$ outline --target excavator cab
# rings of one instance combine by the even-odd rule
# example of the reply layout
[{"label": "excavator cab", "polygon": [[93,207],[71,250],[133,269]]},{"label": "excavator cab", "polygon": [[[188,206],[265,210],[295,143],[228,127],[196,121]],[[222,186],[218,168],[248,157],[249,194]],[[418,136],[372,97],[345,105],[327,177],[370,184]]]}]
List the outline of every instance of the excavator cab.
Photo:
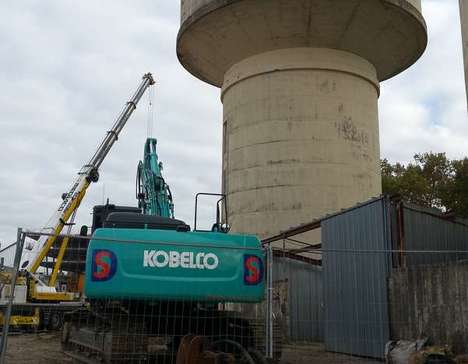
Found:
[{"label": "excavator cab", "polygon": [[[194,231],[209,231],[219,233],[227,233],[230,231],[230,227],[228,223],[227,206],[227,200],[225,194],[210,193],[197,193],[195,199],[194,227]],[[206,230],[198,229],[198,218],[199,198],[202,196],[215,197],[219,197],[216,204],[216,222],[212,225],[211,230]]]}]

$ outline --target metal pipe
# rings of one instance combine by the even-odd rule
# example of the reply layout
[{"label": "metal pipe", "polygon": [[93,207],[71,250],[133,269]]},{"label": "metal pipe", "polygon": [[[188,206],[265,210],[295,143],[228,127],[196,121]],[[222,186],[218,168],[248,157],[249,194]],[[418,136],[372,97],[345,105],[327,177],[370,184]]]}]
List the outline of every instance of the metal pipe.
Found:
[{"label": "metal pipe", "polygon": [[194,223],[194,231],[205,231],[203,230],[198,230],[197,227],[197,223],[198,201],[198,197],[201,196],[215,196],[222,197],[218,200],[217,204],[217,208],[218,208],[220,201],[225,201],[224,207],[226,219],[226,224],[228,223],[227,216],[227,210],[226,197],[224,194],[212,193],[197,193],[195,197],[195,204]]},{"label": "metal pipe", "polygon": [[273,251],[271,246],[268,246],[266,250],[267,258],[267,297],[266,320],[266,347],[265,353],[267,358],[273,359],[273,340],[274,342],[273,333]]},{"label": "metal pipe", "polygon": [[16,241],[3,248],[0,250],[0,254],[4,252],[17,244],[17,242]]},{"label": "metal pipe", "polygon": [[[95,238],[92,236],[83,236],[64,234],[56,235],[57,239],[58,238],[66,238],[66,237],[83,240],[89,241],[94,240],[111,242],[124,243],[143,243],[158,244],[172,246],[180,246],[180,244],[166,241],[162,240],[141,240],[127,239],[109,238],[103,237]],[[223,245],[222,244],[218,245],[210,245],[210,248],[215,248],[235,250],[264,251],[264,249],[259,247],[235,246]],[[183,245],[197,248],[201,248],[206,247],[206,243],[200,243],[198,244],[185,244]],[[29,234],[34,235],[55,236],[55,235],[46,233],[30,232],[26,232],[25,235],[28,236]]]},{"label": "metal pipe", "polygon": [[[466,83],[466,95],[468,101],[468,0],[459,0],[460,12],[461,27],[462,39],[462,43],[464,58],[465,81]],[[468,108],[468,103],[467,106]]]},{"label": "metal pipe", "polygon": [[12,309],[12,304],[13,306],[15,288],[18,275],[19,269],[25,238],[25,234],[23,234],[22,229],[18,227],[17,236],[17,244],[15,253],[14,264],[14,268],[11,283],[10,294],[4,318],[1,347],[0,358],[0,364],[4,364],[6,357],[7,341]]}]

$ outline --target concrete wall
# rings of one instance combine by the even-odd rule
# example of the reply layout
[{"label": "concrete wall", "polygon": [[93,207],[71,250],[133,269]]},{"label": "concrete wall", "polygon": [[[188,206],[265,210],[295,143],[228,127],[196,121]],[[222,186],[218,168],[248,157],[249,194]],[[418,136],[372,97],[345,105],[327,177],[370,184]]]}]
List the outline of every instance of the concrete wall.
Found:
[{"label": "concrete wall", "polygon": [[298,47],[311,47],[337,49],[354,53],[366,59],[376,67],[379,81],[385,80],[403,71],[413,64],[422,54],[427,44],[427,33],[425,23],[420,11],[420,0],[318,0],[183,0],[181,11],[181,26],[178,36],[177,51],[180,62],[195,76],[220,87],[222,86],[225,72],[235,64],[249,57],[274,50]]},{"label": "concrete wall", "polygon": [[[196,12],[207,6],[207,5],[216,3],[216,1],[210,0],[181,0],[181,23],[186,22],[187,18],[191,16]],[[390,4],[394,4],[403,7],[409,7],[409,5],[413,6],[419,11],[421,11],[421,0],[383,0]],[[226,5],[242,0],[224,0],[218,2],[222,5]],[[377,0],[370,0],[373,1],[379,1]]]},{"label": "concrete wall", "polygon": [[296,48],[265,53],[252,57],[236,65],[227,72],[223,89],[224,120],[226,124],[223,187],[229,198],[228,211],[230,223],[237,231],[256,233],[263,237],[275,234],[279,226],[284,229],[368,199],[381,193],[377,104],[378,84],[375,68],[365,60],[347,52],[323,49],[305,48]]},{"label": "concrete wall", "polygon": [[420,266],[393,271],[389,283],[391,334],[393,340],[401,339],[412,340],[423,337],[428,337],[437,345],[450,345],[456,353],[467,353],[468,346],[468,263],[463,261],[458,263]]},{"label": "concrete wall", "polygon": [[421,0],[408,0],[410,4],[414,6],[416,8],[421,12],[422,10],[421,4]]},{"label": "concrete wall", "polygon": [[181,23],[182,23],[187,20],[187,18],[191,16],[198,10],[205,6],[211,2],[211,0],[181,0]]}]

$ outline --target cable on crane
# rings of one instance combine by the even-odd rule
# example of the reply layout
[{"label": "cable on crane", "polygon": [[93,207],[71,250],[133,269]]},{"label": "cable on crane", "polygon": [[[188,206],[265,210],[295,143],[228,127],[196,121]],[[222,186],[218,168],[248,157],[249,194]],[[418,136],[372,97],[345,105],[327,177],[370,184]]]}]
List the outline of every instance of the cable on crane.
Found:
[{"label": "cable on crane", "polygon": [[147,136],[148,138],[153,136],[154,122],[154,87],[151,85],[148,90],[148,106],[147,127]]}]

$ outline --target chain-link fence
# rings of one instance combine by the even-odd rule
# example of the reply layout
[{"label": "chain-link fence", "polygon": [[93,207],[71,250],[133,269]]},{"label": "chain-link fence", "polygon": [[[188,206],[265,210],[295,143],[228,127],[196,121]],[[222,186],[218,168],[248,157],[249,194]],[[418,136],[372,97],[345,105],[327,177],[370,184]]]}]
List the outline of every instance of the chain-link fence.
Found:
[{"label": "chain-link fence", "polygon": [[[154,239],[134,235],[132,229],[111,229],[104,235],[98,231],[91,236],[83,231],[80,236],[58,236],[37,272],[31,273],[14,263],[11,270],[2,269],[2,306],[5,317],[11,307],[10,320],[3,320],[3,353],[7,363],[60,363],[64,362],[145,363],[378,363],[386,360],[390,363],[454,363],[468,353],[468,226],[465,222],[384,198],[296,228],[264,240],[262,245],[254,238],[240,235],[232,240],[233,234],[207,233],[202,240],[190,240],[187,230]],[[18,249],[35,235],[19,234]],[[16,286],[14,297],[10,294],[12,284]],[[61,260],[60,269],[55,271],[57,260]]]},{"label": "chain-link fence", "polygon": [[383,197],[291,229],[264,240],[264,244],[273,247],[273,314],[283,331],[281,363],[350,363],[354,362],[375,363],[384,360],[390,363],[454,363],[468,353],[468,255],[468,222],[435,211],[406,204],[397,199]]},{"label": "chain-link fence", "polygon": [[[20,233],[14,267],[4,272],[5,288],[3,343],[5,348],[2,352],[6,362],[62,362],[69,360],[100,363],[219,363],[263,363],[269,358],[274,360],[272,339],[271,312],[266,304],[269,282],[267,257],[268,252],[255,237],[220,233],[159,230],[157,239],[152,239],[154,230],[104,229],[94,233],[93,238],[86,234],[74,236],[62,235],[56,237],[38,271],[30,271],[31,262],[23,260],[30,255],[23,252],[22,245],[31,238],[37,239],[37,233]],[[16,343],[22,344],[23,339],[29,340],[34,335],[39,342],[30,341],[18,351]],[[145,236],[135,236],[136,230]]]}]

